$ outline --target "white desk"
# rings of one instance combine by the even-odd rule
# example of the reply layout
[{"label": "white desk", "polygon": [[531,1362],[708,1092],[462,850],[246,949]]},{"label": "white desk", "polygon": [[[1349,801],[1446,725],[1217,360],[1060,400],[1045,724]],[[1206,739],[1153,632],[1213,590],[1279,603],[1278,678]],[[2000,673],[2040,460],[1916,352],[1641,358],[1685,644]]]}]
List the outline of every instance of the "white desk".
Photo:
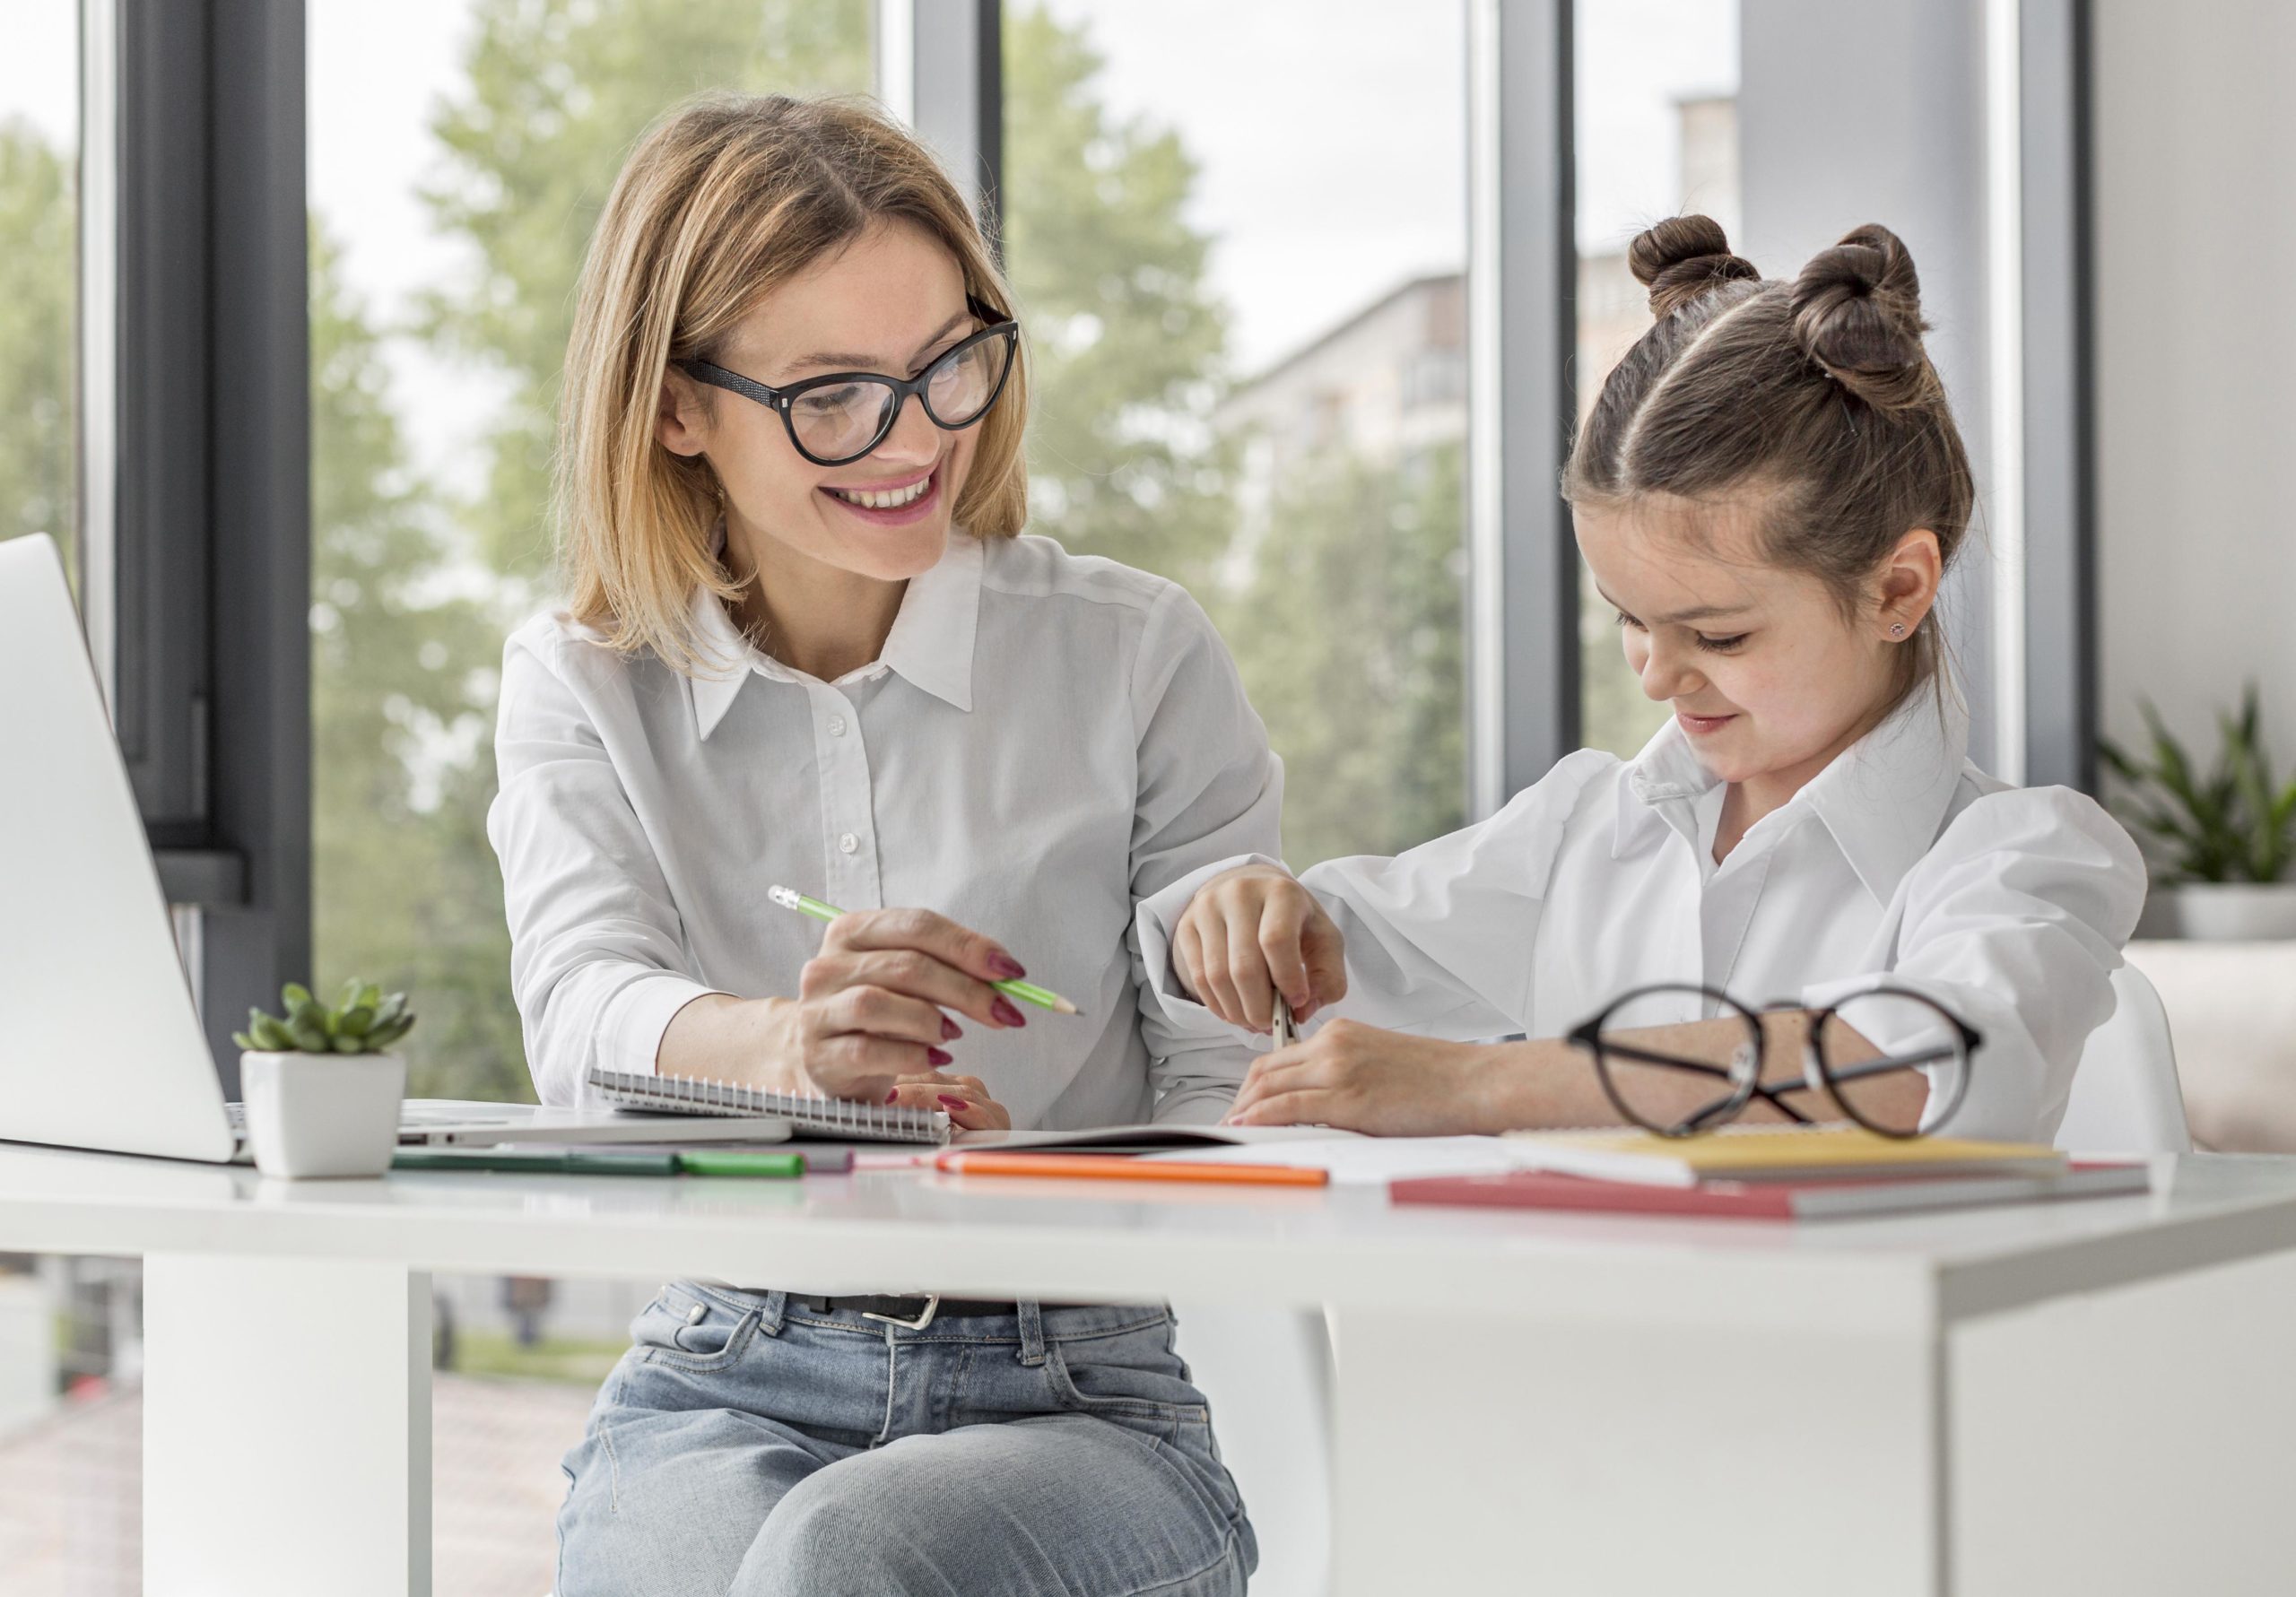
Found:
[{"label": "white desk", "polygon": [[2285,1487],[2296,1475],[2296,1160],[2190,1158],[2166,1164],[2153,1196],[1816,1228],[1389,1208],[1378,1190],[1160,1189],[874,1174],[795,1183],[428,1174],[364,1183],[271,1184],[247,1171],[0,1146],[0,1249],[144,1256],[146,1593],[418,1593],[428,1587],[429,1271],[661,1277],[682,1273],[837,1290],[926,1286],[972,1296],[1196,1300],[1334,1308],[1340,1360],[1335,1553],[1343,1593],[1857,1593],[1861,1597],[2286,1592]]}]

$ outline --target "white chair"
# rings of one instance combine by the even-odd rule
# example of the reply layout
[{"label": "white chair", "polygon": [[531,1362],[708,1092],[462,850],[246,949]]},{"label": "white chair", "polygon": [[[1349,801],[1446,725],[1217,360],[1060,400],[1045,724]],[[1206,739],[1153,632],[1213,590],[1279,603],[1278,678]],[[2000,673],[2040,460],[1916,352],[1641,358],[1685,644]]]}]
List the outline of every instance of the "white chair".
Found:
[{"label": "white chair", "polygon": [[2090,1037],[2079,1063],[2055,1146],[2070,1153],[2143,1154],[2190,1151],[2192,1147],[2167,1014],[2153,985],[2137,969],[2125,963],[2113,975],[2116,1010]]},{"label": "white chair", "polygon": [[1178,1350],[1210,1402],[1222,1455],[1247,1503],[1259,1550],[1258,1570],[1250,1582],[1252,1597],[1327,1597],[1330,1587],[1331,1347],[1325,1316],[1320,1313],[1178,1303]]}]

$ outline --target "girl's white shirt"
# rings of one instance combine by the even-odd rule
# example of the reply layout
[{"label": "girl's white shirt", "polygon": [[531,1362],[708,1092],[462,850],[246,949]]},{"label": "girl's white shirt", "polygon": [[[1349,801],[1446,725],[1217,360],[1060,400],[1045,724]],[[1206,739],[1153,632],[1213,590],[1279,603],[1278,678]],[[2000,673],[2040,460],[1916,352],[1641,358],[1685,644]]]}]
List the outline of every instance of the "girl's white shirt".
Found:
[{"label": "girl's white shirt", "polygon": [[697,591],[692,614],[722,671],[689,680],[649,655],[624,659],[561,612],[530,620],[506,644],[496,748],[500,785],[487,824],[503,869],[516,996],[542,1101],[577,1104],[590,1066],[649,1073],[674,1012],[702,994],[792,997],[825,929],[768,901],[777,881],[848,909],[929,907],[1002,941],[1038,981],[1075,1002],[1082,1019],[1029,1011],[1026,1029],[996,1031],[969,1022],[952,1069],[981,1076],[1021,1127],[1219,1118],[1249,1065],[1250,1051],[1233,1033],[1171,1033],[1143,991],[1134,927],[1137,899],[1214,860],[1277,850],[1283,775],[1224,647],[1200,608],[1178,586],[1034,536],[986,542],[954,533],[940,563],[911,581],[877,662],[826,683],[753,649],[711,595]]},{"label": "girl's white shirt", "polygon": [[[1966,759],[1967,713],[1919,692],[1752,829],[1718,866],[1712,853],[1726,788],[1701,767],[1680,724],[1670,721],[1631,763],[1597,750],[1573,753],[1489,820],[1396,856],[1333,859],[1302,875],[1344,934],[1350,991],[1335,1013],[1383,1028],[1458,1039],[1560,1037],[1633,986],[1674,981],[1720,988],[1751,1007],[1783,1001],[1817,1007],[1883,976],[1938,1000],[1982,1032],[1966,1099],[1948,1128],[1959,1134],[2048,1141],[2061,1120],[2084,1041],[2115,1008],[2109,981],[2145,896],[2145,865],[2127,833],[2089,797],[2061,786],[2017,790],[1987,776]],[[1142,905],[1140,936],[1169,1025],[1203,1037],[1231,1029],[1185,995],[1171,974],[1170,942],[1190,895],[1228,861],[1170,885]]]}]

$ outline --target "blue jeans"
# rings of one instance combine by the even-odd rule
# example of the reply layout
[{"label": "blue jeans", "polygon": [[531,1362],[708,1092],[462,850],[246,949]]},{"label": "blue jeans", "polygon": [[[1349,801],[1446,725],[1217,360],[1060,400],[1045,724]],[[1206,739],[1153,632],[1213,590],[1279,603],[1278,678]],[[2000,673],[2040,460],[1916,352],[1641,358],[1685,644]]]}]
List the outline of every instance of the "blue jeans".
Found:
[{"label": "blue jeans", "polygon": [[785,1297],[679,1280],[665,1288],[632,1324],[633,1343],[603,1386],[582,1440],[563,1460],[571,1488],[559,1515],[559,1597],[941,1595],[948,1597],[1240,1597],[1257,1557],[1252,1529],[1213,1438],[1208,1407],[1173,1349],[1174,1321],[1167,1307],[1019,1306],[1018,1315],[937,1319],[923,1332],[790,1304]]}]

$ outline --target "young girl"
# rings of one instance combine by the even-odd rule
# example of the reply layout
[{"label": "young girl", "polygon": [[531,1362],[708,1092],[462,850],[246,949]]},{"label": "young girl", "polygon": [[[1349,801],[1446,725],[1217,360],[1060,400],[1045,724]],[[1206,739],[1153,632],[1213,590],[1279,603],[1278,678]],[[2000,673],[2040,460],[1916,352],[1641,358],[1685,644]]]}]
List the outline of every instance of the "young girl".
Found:
[{"label": "young girl", "polygon": [[[517,995],[542,1099],[578,1103],[593,1067],[735,1080],[786,1090],[946,1107],[961,1124],[1062,1126],[1223,1114],[1249,1059],[1234,1036],[1191,1040],[1143,1021],[1130,933],[1137,898],[1224,856],[1274,849],[1281,776],[1228,657],[1199,609],[1170,583],[1022,537],[1026,373],[1008,291],[961,197],[918,144],[867,109],[780,99],[711,99],[670,115],[636,149],[604,208],[582,277],[566,369],[559,532],[570,603],[519,629],[506,647],[491,836],[504,868]],[[558,1593],[1240,1593],[1256,1558],[1253,1536],[1162,1308],[821,1295],[811,1282],[674,1282],[644,1312],[566,1467]],[[1024,970],[1091,1017],[1025,1016],[987,984]],[[768,901],[777,881],[849,909],[827,933]]]},{"label": "young girl", "polygon": [[[1403,1134],[1617,1123],[1622,1109],[1568,1030],[1646,984],[1702,985],[1738,1002],[1680,991],[1629,1006],[1630,1031],[1663,1026],[1670,1058],[1767,1059],[1748,1118],[1837,1114],[1800,1083],[1813,1011],[1882,983],[1933,1002],[1979,1038],[1950,1129],[1967,1135],[2048,1139],[2062,1115],[2083,1040],[2114,1007],[2109,983],[2146,885],[2137,850],[2098,804],[2062,787],[2019,791],[1986,777],[1965,759],[1966,719],[1947,677],[1935,600],[1971,514],[1972,479],[1941,384],[1924,351],[1917,274],[1901,241],[1878,225],[1857,229],[1787,282],[1762,282],[1709,219],[1691,215],[1643,233],[1629,256],[1657,321],[1611,375],[1576,443],[1564,482],[1585,561],[1619,619],[1628,664],[1674,716],[1631,763],[1593,751],[1573,754],[1489,820],[1396,857],[1335,860],[1293,879],[1265,860],[1178,882],[1143,907],[1144,943],[1209,1011],[1167,993],[1172,1021],[1207,1037],[1226,1022],[1265,1029],[1278,990],[1300,1015],[1345,1001],[1309,1039],[1259,1059],[1232,1112],[1242,1124],[1316,1123]],[[1694,1072],[1648,1070],[1632,1117],[1663,1130],[1708,1124],[1718,1089]],[[1863,1085],[1909,1131],[1954,1108],[1929,1069]],[[1871,1058],[1873,1039],[1835,1020],[1825,1045]],[[1532,1040],[1479,1046],[1463,1040],[1518,1033]]]}]

